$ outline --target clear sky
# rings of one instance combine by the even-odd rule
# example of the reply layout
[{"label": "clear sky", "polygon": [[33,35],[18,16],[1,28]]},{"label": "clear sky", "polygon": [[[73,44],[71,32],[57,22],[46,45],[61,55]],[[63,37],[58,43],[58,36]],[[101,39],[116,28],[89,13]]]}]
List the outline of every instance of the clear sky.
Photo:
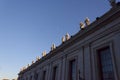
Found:
[{"label": "clear sky", "polygon": [[36,56],[41,56],[41,54],[45,49],[48,53],[50,50],[50,46],[51,48],[52,43],[55,43],[57,46],[61,44],[61,37],[67,33],[67,32],[71,35],[73,35],[79,31],[80,30],[79,25],[80,21],[84,22],[85,18],[88,17],[90,18],[91,22],[95,20],[97,16],[98,17],[101,16],[111,8],[109,4],[108,0],[0,0],[0,80],[3,78],[15,78],[19,72],[21,67],[25,66],[29,63],[31,63],[31,61],[36,59]]}]

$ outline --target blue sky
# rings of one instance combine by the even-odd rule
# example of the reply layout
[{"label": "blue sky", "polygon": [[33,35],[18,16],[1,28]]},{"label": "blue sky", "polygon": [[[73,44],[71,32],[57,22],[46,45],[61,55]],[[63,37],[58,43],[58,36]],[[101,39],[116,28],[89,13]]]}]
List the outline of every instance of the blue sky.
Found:
[{"label": "blue sky", "polygon": [[80,21],[84,22],[85,17],[90,17],[91,22],[94,21],[97,16],[101,16],[110,9],[110,6],[107,0],[0,0],[0,80],[3,78],[15,78],[19,72],[21,67],[25,66],[33,60],[35,60],[36,56],[41,56],[41,54],[45,49],[48,53],[50,50],[50,46],[51,48],[52,43],[55,43],[57,46],[61,44],[61,37],[67,33],[67,32],[71,35],[73,35],[79,31],[80,30],[79,25]]}]

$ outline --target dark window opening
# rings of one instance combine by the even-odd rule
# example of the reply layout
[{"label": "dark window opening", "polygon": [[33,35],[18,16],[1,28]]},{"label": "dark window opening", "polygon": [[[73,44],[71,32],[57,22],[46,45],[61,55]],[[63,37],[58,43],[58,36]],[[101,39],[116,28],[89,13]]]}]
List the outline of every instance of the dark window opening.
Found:
[{"label": "dark window opening", "polygon": [[36,80],[38,80],[38,73],[35,73],[34,78]]},{"label": "dark window opening", "polygon": [[43,71],[43,80],[46,80],[46,71]]},{"label": "dark window opening", "polygon": [[101,80],[115,80],[114,77],[113,65],[112,60],[110,49],[111,48],[108,47],[98,50],[98,59],[99,69],[100,75],[99,73]]},{"label": "dark window opening", "polygon": [[70,68],[69,72],[71,72],[69,74],[71,75],[67,76],[71,78],[68,80],[76,80],[76,62],[77,61],[74,60],[70,61]]},{"label": "dark window opening", "polygon": [[57,76],[58,68],[56,65],[53,69],[53,79],[51,80],[57,80]]}]

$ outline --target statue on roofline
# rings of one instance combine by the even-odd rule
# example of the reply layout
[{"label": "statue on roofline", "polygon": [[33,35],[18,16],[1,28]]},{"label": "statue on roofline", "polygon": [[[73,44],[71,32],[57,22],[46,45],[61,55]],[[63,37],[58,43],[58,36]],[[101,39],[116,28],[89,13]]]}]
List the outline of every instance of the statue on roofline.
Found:
[{"label": "statue on roofline", "polygon": [[82,22],[80,22],[80,27],[82,31],[85,27],[85,24]]},{"label": "statue on roofline", "polygon": [[86,16],[85,22],[86,26],[90,25],[90,19],[87,17]]},{"label": "statue on roofline", "polygon": [[52,44],[51,51],[52,51],[56,48],[55,44]]},{"label": "statue on roofline", "polygon": [[40,57],[38,55],[36,58],[36,61],[40,60]]},{"label": "statue on roofline", "polygon": [[65,36],[67,41],[68,40],[70,39],[70,36],[67,32]]},{"label": "statue on roofline", "polygon": [[32,62],[33,65],[34,61],[34,59]]},{"label": "statue on roofline", "polygon": [[114,7],[116,3],[116,0],[107,0],[109,1],[111,6]]},{"label": "statue on roofline", "polygon": [[42,54],[43,57],[46,56],[46,52],[45,50]]},{"label": "statue on roofline", "polygon": [[62,43],[66,42],[65,41],[65,36],[63,36],[62,39]]}]

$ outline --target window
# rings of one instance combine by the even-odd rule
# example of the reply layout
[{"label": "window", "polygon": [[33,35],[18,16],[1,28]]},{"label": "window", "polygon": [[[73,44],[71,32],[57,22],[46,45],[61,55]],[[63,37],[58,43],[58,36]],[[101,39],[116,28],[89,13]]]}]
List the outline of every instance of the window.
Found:
[{"label": "window", "polygon": [[110,49],[111,48],[108,47],[98,50],[98,56],[99,68],[100,76],[101,80],[116,80],[114,78],[114,74],[113,67],[111,54]]},{"label": "window", "polygon": [[57,76],[58,68],[56,65],[53,69],[53,79],[51,80],[57,80]]},{"label": "window", "polygon": [[43,80],[46,80],[46,71],[43,71]]},{"label": "window", "polygon": [[36,80],[38,80],[38,73],[35,73],[34,78]]},{"label": "window", "polygon": [[70,76],[69,75],[70,79],[71,80],[76,80],[76,62],[77,61],[73,60],[71,61],[70,62],[70,74],[69,72]]}]

